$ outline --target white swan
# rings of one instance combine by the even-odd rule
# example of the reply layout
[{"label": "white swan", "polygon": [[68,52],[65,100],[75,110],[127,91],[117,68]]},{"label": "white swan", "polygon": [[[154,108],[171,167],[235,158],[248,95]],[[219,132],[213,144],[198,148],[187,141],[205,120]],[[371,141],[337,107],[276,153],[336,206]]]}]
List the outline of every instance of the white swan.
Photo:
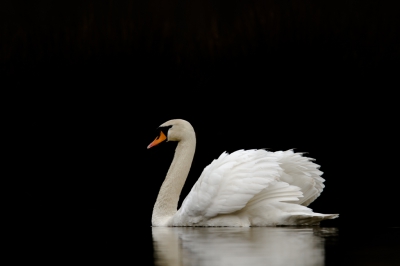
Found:
[{"label": "white swan", "polygon": [[150,148],[164,141],[178,141],[173,160],[160,190],[153,210],[152,221],[152,226],[243,226],[310,225],[318,224],[321,220],[337,218],[339,214],[326,214],[314,213],[311,209],[306,207],[320,195],[324,187],[324,179],[319,176],[323,173],[318,170],[319,166],[300,153],[295,153],[291,150],[285,151],[271,152],[264,150],[239,150],[230,154],[224,152],[220,156],[204,169],[198,180],[183,202],[181,208],[177,210],[178,200],[191,166],[195,151],[196,139],[194,130],[190,123],[181,119],[174,119],[161,124],[159,136],[147,147]]}]

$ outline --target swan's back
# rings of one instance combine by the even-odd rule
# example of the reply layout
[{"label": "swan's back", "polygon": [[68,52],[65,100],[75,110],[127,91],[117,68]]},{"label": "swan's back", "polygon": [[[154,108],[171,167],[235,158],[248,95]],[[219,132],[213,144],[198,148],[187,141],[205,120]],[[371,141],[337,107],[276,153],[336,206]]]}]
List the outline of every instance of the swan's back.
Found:
[{"label": "swan's back", "polygon": [[271,152],[264,150],[240,150],[230,154],[224,153],[204,169],[200,177],[182,204],[181,208],[171,220],[170,224],[177,226],[260,226],[284,224],[315,224],[322,220],[338,217],[335,215],[328,215],[313,213],[311,209],[305,207],[318,197],[324,188],[322,174],[318,166],[309,158],[303,157],[301,153],[295,153],[291,150],[280,152]]}]

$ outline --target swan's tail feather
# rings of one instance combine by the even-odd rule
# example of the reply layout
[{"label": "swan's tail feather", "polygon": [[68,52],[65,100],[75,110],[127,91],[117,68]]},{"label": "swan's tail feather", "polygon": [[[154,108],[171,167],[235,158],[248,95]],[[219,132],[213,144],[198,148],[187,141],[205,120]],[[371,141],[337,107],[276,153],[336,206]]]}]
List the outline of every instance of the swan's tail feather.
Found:
[{"label": "swan's tail feather", "polygon": [[287,220],[287,225],[318,225],[321,221],[330,219],[334,219],[338,217],[340,215],[338,214],[324,214],[314,213],[312,214],[305,214],[291,215]]},{"label": "swan's tail feather", "polygon": [[258,202],[247,209],[247,214],[250,218],[250,222],[252,226],[266,226],[289,225],[316,225],[320,222],[324,220],[337,218],[340,215],[336,214],[325,214],[317,213],[313,212],[310,208],[300,205],[287,202],[274,202],[268,200],[264,201]]}]

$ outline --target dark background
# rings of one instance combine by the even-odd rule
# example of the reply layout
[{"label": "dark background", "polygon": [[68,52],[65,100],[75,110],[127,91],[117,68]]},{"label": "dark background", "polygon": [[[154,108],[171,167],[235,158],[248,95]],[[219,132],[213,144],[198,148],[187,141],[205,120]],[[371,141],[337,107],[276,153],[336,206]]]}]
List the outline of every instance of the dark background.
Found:
[{"label": "dark background", "polygon": [[[155,128],[169,119],[182,118],[192,123],[197,133],[197,148],[192,168],[182,194],[184,198],[206,165],[225,151],[231,152],[239,149],[266,148],[272,151],[293,149],[315,159],[324,173],[326,189],[310,207],[316,212],[340,214],[340,218],[321,224],[346,229],[399,226],[397,181],[398,113],[397,91],[399,86],[400,30],[399,1],[246,0],[138,1],[19,1],[3,1],[0,5],[0,55],[1,83],[5,102],[10,104],[5,113],[11,120],[13,153],[9,157],[19,161],[12,177],[17,181],[16,201],[21,202],[23,219],[64,231],[84,232],[135,236],[141,228],[150,228],[152,208],[159,189],[173,156],[174,144],[168,143],[150,150],[145,148],[156,136]],[[148,235],[147,245],[152,246]]]}]

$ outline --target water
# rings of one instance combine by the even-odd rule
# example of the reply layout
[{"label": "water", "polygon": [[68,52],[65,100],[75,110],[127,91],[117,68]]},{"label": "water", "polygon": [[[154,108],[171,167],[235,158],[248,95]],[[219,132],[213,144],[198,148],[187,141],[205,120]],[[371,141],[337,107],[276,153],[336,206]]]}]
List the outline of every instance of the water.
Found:
[{"label": "water", "polygon": [[185,228],[176,227],[172,228],[152,228],[152,234],[154,253],[154,265],[166,266],[171,265],[205,265],[209,266],[220,265],[295,265],[299,266],[338,265],[400,265],[400,247],[398,239],[400,230],[395,228],[380,230],[372,230],[355,228],[341,233],[338,228],[308,227],[273,227],[251,228],[231,228],[227,227],[205,228]]},{"label": "water", "polygon": [[306,228],[287,228],[283,227],[271,228],[233,228],[222,227],[218,228],[152,228],[156,265],[206,265],[210,266],[217,265],[272,265],[324,265],[324,239],[317,234],[323,234],[336,235],[336,229]]},{"label": "water", "polygon": [[[349,265],[353,266],[364,265],[387,265],[400,266],[400,227],[387,227],[379,225],[349,223],[338,227],[316,226],[281,227],[254,227],[250,228],[228,227],[150,227],[148,223],[130,219],[130,212],[122,212],[118,209],[115,213],[101,212],[97,215],[81,216],[71,219],[62,219],[69,222],[51,230],[52,239],[47,242],[51,248],[41,248],[39,253],[35,251],[35,254],[45,258],[56,257],[55,264],[67,261],[74,263],[121,265],[196,266],[233,265],[255,266],[262,265],[293,265],[297,266],[340,265]],[[31,239],[36,242],[31,247],[36,247],[39,240],[43,240],[42,231],[35,229],[41,236]],[[56,224],[53,219],[45,227]]]}]

